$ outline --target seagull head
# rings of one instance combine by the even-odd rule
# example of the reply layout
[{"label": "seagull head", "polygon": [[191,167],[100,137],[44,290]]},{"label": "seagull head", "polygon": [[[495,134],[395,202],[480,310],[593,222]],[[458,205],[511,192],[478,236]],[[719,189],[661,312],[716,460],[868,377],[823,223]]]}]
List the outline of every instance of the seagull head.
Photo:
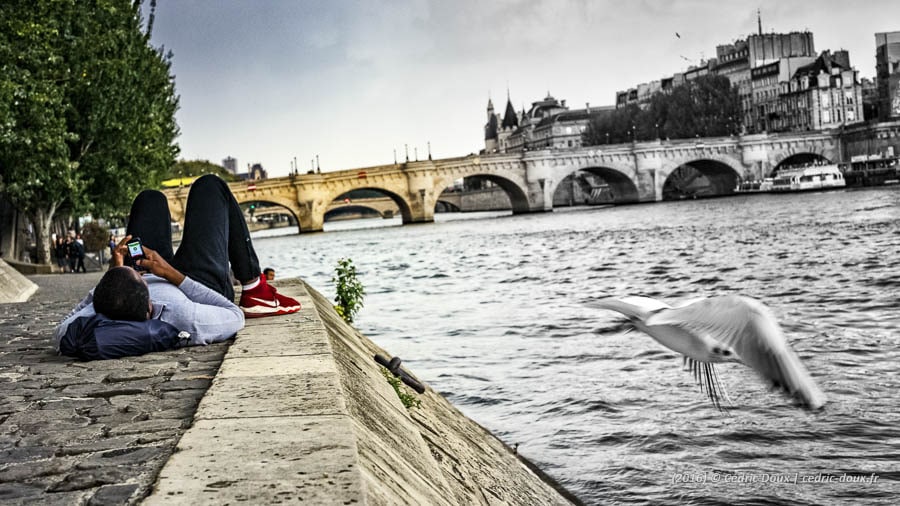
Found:
[{"label": "seagull head", "polygon": [[731,362],[742,363],[742,361],[732,348],[717,342],[714,342],[707,346],[707,362],[714,363]]}]

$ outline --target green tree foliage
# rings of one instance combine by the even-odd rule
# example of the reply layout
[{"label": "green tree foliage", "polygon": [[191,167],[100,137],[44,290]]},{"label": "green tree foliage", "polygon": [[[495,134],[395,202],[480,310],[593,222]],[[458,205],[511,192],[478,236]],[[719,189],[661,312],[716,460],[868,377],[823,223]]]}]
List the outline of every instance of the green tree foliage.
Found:
[{"label": "green tree foliage", "polygon": [[214,174],[229,182],[239,181],[241,179],[221,166],[205,160],[178,160],[167,173],[164,179],[168,179],[190,177],[198,177],[207,174]]},{"label": "green tree foliage", "polygon": [[150,46],[150,34],[142,29],[141,0],[36,0],[29,2],[0,2],[0,186],[13,204],[34,223],[40,263],[49,261],[49,229],[55,213],[62,208],[100,215],[123,214],[133,198],[143,187],[156,186],[172,165],[179,150],[174,142],[178,132],[174,117],[178,104],[170,69],[170,56]]},{"label": "green tree foliage", "polygon": [[107,248],[109,243],[110,232],[108,228],[99,224],[97,221],[90,221],[82,229],[82,235],[84,242],[86,252],[98,252]]},{"label": "green tree foliage", "polygon": [[648,105],[643,109],[634,104],[617,109],[610,114],[597,117],[591,122],[583,135],[583,144],[588,145],[653,140],[660,138],[679,139],[697,137],[725,136],[736,133],[740,119],[740,104],[737,90],[725,76],[706,75],[676,87],[669,93],[658,92],[652,96]]}]

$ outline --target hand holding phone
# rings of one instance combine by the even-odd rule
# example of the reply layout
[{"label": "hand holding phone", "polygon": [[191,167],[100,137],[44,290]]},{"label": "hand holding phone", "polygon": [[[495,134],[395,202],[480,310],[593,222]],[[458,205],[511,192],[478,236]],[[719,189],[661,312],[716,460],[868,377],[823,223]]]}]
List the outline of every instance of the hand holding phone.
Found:
[{"label": "hand holding phone", "polygon": [[136,237],[132,237],[127,243],[127,247],[129,255],[132,261],[132,265],[135,270],[141,271],[145,269],[138,265],[137,261],[143,259],[145,255],[140,238]]},{"label": "hand holding phone", "polygon": [[142,272],[149,272],[164,279],[179,287],[185,278],[184,274],[173,267],[161,256],[151,248],[143,246],[138,239],[133,239],[127,242],[127,249],[131,258],[135,261],[140,260],[141,266],[135,264],[134,268]]}]

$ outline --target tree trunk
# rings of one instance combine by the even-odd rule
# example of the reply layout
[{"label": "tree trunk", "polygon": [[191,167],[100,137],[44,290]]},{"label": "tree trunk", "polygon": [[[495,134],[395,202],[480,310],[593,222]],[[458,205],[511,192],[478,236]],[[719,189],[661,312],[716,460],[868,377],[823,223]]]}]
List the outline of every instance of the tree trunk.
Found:
[{"label": "tree trunk", "polygon": [[51,263],[50,244],[52,218],[55,211],[55,205],[48,209],[38,209],[33,211],[30,215],[34,230],[36,249],[36,263],[45,264]]}]

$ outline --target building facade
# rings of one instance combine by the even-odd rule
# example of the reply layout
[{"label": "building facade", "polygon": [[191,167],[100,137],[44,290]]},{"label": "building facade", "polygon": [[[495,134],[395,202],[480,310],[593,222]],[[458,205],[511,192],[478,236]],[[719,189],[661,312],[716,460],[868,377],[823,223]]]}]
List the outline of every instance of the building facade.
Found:
[{"label": "building facade", "polygon": [[780,59],[767,64],[763,64],[751,69],[749,88],[751,96],[748,100],[753,108],[744,116],[745,126],[747,121],[752,122],[752,128],[747,129],[751,131],[778,131],[787,129],[787,123],[781,101],[781,95],[783,88],[783,83],[789,82],[797,69],[812,63],[817,59],[811,57],[794,57]]},{"label": "building facade", "polygon": [[489,98],[487,108],[487,122],[484,127],[485,151],[489,153],[497,152],[499,141],[498,137],[499,129],[499,121],[494,111],[492,100]]},{"label": "building facade", "polygon": [[773,119],[769,126],[771,130],[782,131],[817,130],[840,127],[863,121],[863,97],[857,71],[849,66],[849,57],[845,51],[839,51],[833,55],[826,50],[815,61],[796,70],[788,81],[780,83],[781,88]]},{"label": "building facade", "polygon": [[875,33],[876,43],[876,78],[878,93],[878,116],[880,121],[890,121],[900,119],[900,30],[895,32]]},{"label": "building facade", "polygon": [[267,171],[263,168],[261,164],[257,163],[250,165],[248,163],[248,172],[246,173],[236,174],[243,180],[254,181],[263,180],[267,179]]},{"label": "building facade", "polygon": [[222,165],[230,174],[237,175],[237,160],[230,156],[222,160]]},{"label": "building facade", "polygon": [[[781,34],[775,33],[765,34],[761,32],[752,34],[745,39],[729,44],[719,45],[716,49],[717,58],[712,65],[712,73],[728,77],[730,82],[737,87],[741,105],[742,121],[745,130],[749,132],[763,131],[756,129],[760,122],[758,97],[762,94],[755,91],[754,87],[753,70],[761,66],[767,66],[784,59],[808,58],[811,62],[816,56],[813,33],[807,32],[793,32]],[[765,103],[771,96],[762,95]]]},{"label": "building facade", "polygon": [[570,110],[566,105],[566,100],[559,101],[548,93],[545,99],[533,102],[529,110],[517,113],[508,98],[506,108],[502,117],[494,112],[493,105],[489,98],[487,110],[488,120],[485,126],[485,153],[495,153],[518,152],[534,149],[564,149],[582,147],[582,135],[592,119],[615,109],[615,106],[592,107],[587,103],[584,109]]},{"label": "building facade", "polygon": [[873,79],[861,78],[860,83],[862,89],[863,103],[863,112],[865,121],[878,120],[878,105],[879,101],[877,84]]},{"label": "building facade", "polygon": [[621,107],[631,104],[642,106],[649,103],[651,96],[657,91],[665,92],[704,75],[718,75],[726,77],[737,88],[741,107],[741,122],[744,131],[749,133],[765,131],[777,107],[779,83],[789,80],[792,71],[815,60],[816,56],[813,33],[807,31],[799,32],[763,34],[760,29],[760,33],[750,35],[745,39],[717,46],[715,58],[689,68],[683,72],[660,80],[639,85],[632,89],[616,92],[616,106]]}]

